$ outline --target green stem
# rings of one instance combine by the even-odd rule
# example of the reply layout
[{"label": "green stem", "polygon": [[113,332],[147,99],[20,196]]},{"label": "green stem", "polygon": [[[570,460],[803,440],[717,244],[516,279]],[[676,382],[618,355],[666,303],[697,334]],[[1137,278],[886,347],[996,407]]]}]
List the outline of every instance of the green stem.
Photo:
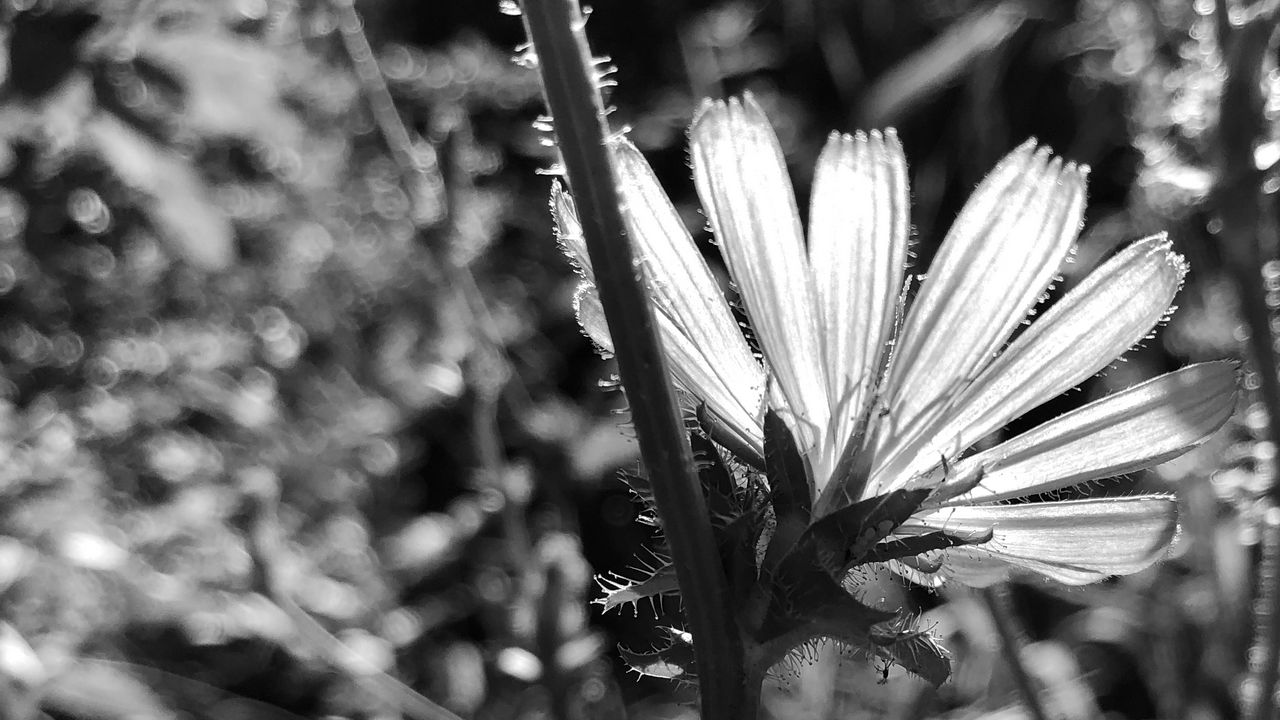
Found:
[{"label": "green stem", "polygon": [[1003,587],[995,586],[981,589],[981,596],[986,605],[998,635],[1005,661],[1011,672],[1021,698],[1033,720],[1048,720],[1049,716],[1044,708],[1035,682],[1023,663],[1020,652],[1022,648],[1022,634],[1015,621]]},{"label": "green stem", "polygon": [[727,584],[694,468],[692,455],[665,362],[643,275],[633,253],[620,210],[616,178],[605,143],[609,130],[598,90],[595,65],[584,34],[584,19],[575,0],[524,0],[523,17],[537,60],[568,179],[581,214],[584,234],[644,462],[652,480],[653,495],[679,582],[685,617],[694,639],[703,720],[745,718],[741,711],[745,687],[743,647],[733,618],[725,609],[730,606]]},{"label": "green stem", "polygon": [[[1213,198],[1222,226],[1222,246],[1239,291],[1241,311],[1248,329],[1248,351],[1252,366],[1259,379],[1257,398],[1266,408],[1269,420],[1266,438],[1276,447],[1280,447],[1280,378],[1277,374],[1276,338],[1271,326],[1272,315],[1261,271],[1265,258],[1264,238],[1272,228],[1263,212],[1261,187],[1265,177],[1254,161],[1254,149],[1267,135],[1261,84],[1262,63],[1274,28],[1273,18],[1263,15],[1235,29],[1222,22],[1219,39],[1228,72],[1220,102],[1218,181]],[[1275,710],[1275,690],[1280,662],[1277,651],[1280,646],[1280,576],[1280,538],[1268,536],[1258,575],[1258,597],[1255,603],[1254,636],[1250,654],[1249,680],[1242,698],[1242,716],[1247,720],[1270,720]],[[1274,458],[1259,470],[1271,478],[1270,499],[1273,506],[1280,505],[1280,483]],[[1266,532],[1276,533],[1280,527],[1267,525]],[[1226,3],[1218,3],[1218,13],[1226,12]]]}]

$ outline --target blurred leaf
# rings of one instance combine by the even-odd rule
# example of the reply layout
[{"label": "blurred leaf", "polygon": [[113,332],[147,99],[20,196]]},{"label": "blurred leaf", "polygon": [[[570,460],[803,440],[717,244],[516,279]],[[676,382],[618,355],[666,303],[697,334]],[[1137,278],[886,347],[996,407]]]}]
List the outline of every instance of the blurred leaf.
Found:
[{"label": "blurred leaf", "polygon": [[1028,4],[1023,0],[1006,0],[988,9],[972,11],[968,16],[952,25],[930,43],[914,53],[880,76],[867,91],[858,109],[856,125],[860,127],[882,127],[901,122],[902,118],[964,75],[977,60],[1012,36],[1029,16]]},{"label": "blurred leaf", "polygon": [[246,717],[264,720],[301,720],[300,716],[286,711],[274,705],[238,695],[207,683],[150,666],[99,659],[82,659],[79,664],[91,664],[134,677],[144,682],[167,701],[179,712],[210,720],[236,720]]},{"label": "blurred leaf", "polygon": [[85,660],[76,663],[52,679],[44,688],[42,707],[46,712],[88,720],[176,720],[178,716],[162,701],[148,685],[140,680],[125,665],[91,660]]},{"label": "blurred leaf", "polygon": [[1045,641],[1026,645],[1020,652],[1024,666],[1042,683],[1044,688],[1043,697],[1046,705],[1054,711],[1052,715],[1067,720],[1091,720],[1101,715],[1093,692],[1083,680],[1081,669],[1069,648],[1061,642]]},{"label": "blurred leaf", "polygon": [[185,129],[200,137],[231,137],[247,139],[278,148],[297,148],[302,136],[297,118],[281,103],[282,59],[271,47],[215,28],[206,27],[172,32],[156,32],[139,38],[138,55],[157,72],[167,68],[182,86],[181,123]]},{"label": "blurred leaf", "polygon": [[225,214],[210,202],[211,191],[191,161],[155,143],[112,116],[99,113],[87,120],[84,130],[87,141],[125,183],[148,197],[144,210],[163,241],[169,243],[177,254],[197,267],[211,271],[226,269],[234,262],[236,253],[233,229]]}]

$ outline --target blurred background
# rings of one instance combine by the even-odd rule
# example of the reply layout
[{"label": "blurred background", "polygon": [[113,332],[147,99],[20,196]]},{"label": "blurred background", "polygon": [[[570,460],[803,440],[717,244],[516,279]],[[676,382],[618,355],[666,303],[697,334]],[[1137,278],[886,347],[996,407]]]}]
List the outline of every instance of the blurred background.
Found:
[{"label": "blurred background", "polygon": [[[693,718],[690,689],[628,672],[615,647],[650,648],[661,626],[678,625],[678,601],[602,614],[593,577],[643,565],[654,536],[617,472],[636,468],[636,447],[617,427],[622,400],[610,387],[611,367],[578,331],[571,303],[576,278],[554,242],[547,201],[553,157],[533,123],[542,111],[536,74],[510,62],[524,31],[497,2],[353,0],[3,0],[0,17],[0,718],[434,718],[432,701],[466,718]],[[1213,203],[1224,65],[1219,45],[1236,5],[1202,0],[863,0],[600,0],[587,27],[596,51],[615,61],[612,120],[646,153],[693,230],[704,226],[690,180],[684,131],[700,99],[752,91],[777,127],[804,208],[814,160],[829,131],[896,126],[910,159],[917,269],[923,269],[969,191],[1002,155],[1031,135],[1092,169],[1086,229],[1059,292],[1128,240],[1167,230],[1192,267],[1178,310],[1159,335],[1103,376],[1020,422],[1028,425],[1186,362],[1242,355],[1238,294],[1221,252],[1223,222]],[[1087,491],[1177,490],[1183,503],[1182,533],[1168,563],[1128,579],[1078,590],[1015,583],[1006,598],[1023,632],[1025,658],[1056,718],[1235,718],[1250,646],[1250,608],[1274,444],[1262,440],[1269,418],[1247,397],[1235,421],[1191,457]],[[775,718],[1022,716],[986,607],[961,591],[935,593],[900,590],[955,655],[953,680],[938,690],[896,668],[871,667],[850,648],[813,647],[769,682],[764,705]],[[1280,145],[1269,114],[1254,154],[1271,210]],[[1280,73],[1262,76],[1266,113],[1280,112]],[[1269,262],[1267,291],[1280,299],[1280,264]]]}]

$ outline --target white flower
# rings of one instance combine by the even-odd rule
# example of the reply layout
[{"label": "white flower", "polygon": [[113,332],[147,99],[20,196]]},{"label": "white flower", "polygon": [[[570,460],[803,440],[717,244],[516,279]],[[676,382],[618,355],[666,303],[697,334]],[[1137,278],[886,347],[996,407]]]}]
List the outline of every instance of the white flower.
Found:
[{"label": "white flower", "polygon": [[[749,98],[706,104],[692,125],[692,156],[696,186],[764,357],[754,357],[703,258],[640,153],[624,139],[612,144],[626,220],[648,275],[666,353],[678,383],[711,411],[734,444],[760,454],[765,405],[786,419],[812,471],[814,517],[896,489],[934,487],[931,497],[890,539],[942,530],[992,539],[892,562],[894,570],[919,583],[987,585],[1019,567],[1071,585],[1142,570],[1160,557],[1177,530],[1177,500],[1165,494],[1048,502],[1004,503],[1140,469],[1173,458],[1203,441],[1227,420],[1234,407],[1235,367],[1226,361],[1193,365],[1111,395],[980,452],[971,449],[1005,424],[1100,372],[1164,319],[1187,268],[1163,235],[1139,240],[1112,257],[1023,330],[1015,332],[1041,301],[1071,248],[1083,219],[1086,170],[1028,142],[1005,157],[975,191],[949,231],[904,319],[898,323],[910,233],[906,162],[894,132],[832,136],[817,163],[806,244],[779,143],[761,109]],[[559,191],[552,202],[561,236],[588,278],[579,296],[579,321],[600,346],[611,347],[570,199]]]}]

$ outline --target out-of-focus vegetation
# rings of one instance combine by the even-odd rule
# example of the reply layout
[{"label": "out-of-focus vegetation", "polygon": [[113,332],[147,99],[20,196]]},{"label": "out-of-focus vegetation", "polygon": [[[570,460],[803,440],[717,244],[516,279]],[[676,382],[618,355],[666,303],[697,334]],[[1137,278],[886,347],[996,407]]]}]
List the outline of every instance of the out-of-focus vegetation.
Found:
[{"label": "out-of-focus vegetation", "polygon": [[[650,537],[615,470],[634,467],[634,448],[614,428],[619,397],[597,386],[610,372],[578,332],[570,304],[575,278],[553,243],[544,170],[554,161],[532,123],[542,111],[535,74],[510,64],[521,26],[495,3],[314,0],[5,0],[0,98],[0,718],[431,717],[416,693],[467,717],[690,717],[687,690],[626,675],[614,644],[646,649],[670,614],[602,615],[592,573],[620,572]],[[1087,227],[1061,289],[1126,240],[1167,229],[1193,267],[1177,313],[1161,335],[1101,379],[1022,422],[1030,423],[1187,361],[1239,355],[1242,334],[1212,206],[1222,69],[1214,2],[1176,0],[675,2],[598,2],[588,32],[618,66],[613,118],[648,155],[693,229],[702,226],[687,170],[684,130],[700,98],[751,90],[777,124],[803,201],[814,160],[828,130],[896,126],[910,161],[919,268],[925,266],[960,203],[997,158],[1031,134],[1093,169]],[[1027,634],[1026,659],[1060,717],[1234,717],[1250,643],[1250,606],[1270,444],[1258,441],[1269,419],[1250,404],[1213,444],[1157,471],[1091,490],[1176,489],[1184,500],[1183,533],[1170,562],[1123,582],[1071,591],[1017,584],[1009,598]],[[1022,716],[984,607],[960,592],[933,595],[902,587],[955,654],[955,679],[937,691],[901,672],[814,647],[770,683],[764,704],[778,717]],[[384,79],[369,75],[353,10],[362,17]],[[409,137],[388,135],[383,79]],[[1259,168],[1280,162],[1280,132],[1256,149]],[[1270,111],[1280,111],[1280,75],[1271,71]]]}]

